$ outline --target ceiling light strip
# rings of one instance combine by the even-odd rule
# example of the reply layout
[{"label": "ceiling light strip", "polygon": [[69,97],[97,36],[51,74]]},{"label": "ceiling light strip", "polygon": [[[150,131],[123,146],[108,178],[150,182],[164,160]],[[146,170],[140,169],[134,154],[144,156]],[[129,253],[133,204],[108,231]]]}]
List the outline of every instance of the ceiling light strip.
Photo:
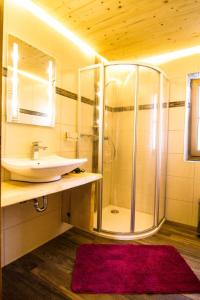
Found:
[{"label": "ceiling light strip", "polygon": [[96,56],[102,61],[106,61],[106,59],[99,54],[91,47],[60,22],[48,14],[45,10],[41,8],[30,0],[14,0],[14,2],[30,12],[56,31],[61,34],[67,38],[80,48],[82,51],[88,55],[92,56]]},{"label": "ceiling light strip", "polygon": [[200,45],[194,47],[182,49],[180,50],[167,53],[159,55],[146,58],[145,58],[139,61],[150,64],[157,65],[163,64],[168,62],[171,61],[189,56],[197,54],[200,54]]}]

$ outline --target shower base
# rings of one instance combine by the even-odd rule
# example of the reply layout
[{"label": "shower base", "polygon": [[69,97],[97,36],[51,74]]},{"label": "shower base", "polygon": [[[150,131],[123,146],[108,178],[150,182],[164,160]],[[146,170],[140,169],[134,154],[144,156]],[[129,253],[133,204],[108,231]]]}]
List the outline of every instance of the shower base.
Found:
[{"label": "shower base", "polygon": [[[102,229],[106,231],[113,232],[122,233],[126,233],[130,232],[130,228],[131,210],[126,208],[116,206],[112,205],[107,205],[109,206],[104,207],[102,211]],[[137,211],[136,210],[135,221],[135,230],[136,232],[140,232],[148,229],[152,227],[153,225],[153,215]],[[97,219],[97,215],[95,212],[94,217],[94,226],[96,229]],[[111,212],[113,211],[114,213]]]}]

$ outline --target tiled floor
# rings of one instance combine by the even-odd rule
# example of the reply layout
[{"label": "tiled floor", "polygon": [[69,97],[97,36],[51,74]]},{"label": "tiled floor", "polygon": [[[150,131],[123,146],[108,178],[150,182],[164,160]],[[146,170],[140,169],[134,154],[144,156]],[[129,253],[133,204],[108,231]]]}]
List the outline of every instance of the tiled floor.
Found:
[{"label": "tiled floor", "polygon": [[[102,229],[108,231],[125,233],[130,231],[131,210],[126,208],[116,206],[112,205],[109,205],[103,208],[102,217]],[[142,231],[151,228],[153,224],[153,215],[137,211],[136,210],[135,221],[135,231]],[[97,217],[96,213],[95,212],[94,221],[94,227],[96,227]],[[117,209],[118,213],[114,213],[110,212]]]}]

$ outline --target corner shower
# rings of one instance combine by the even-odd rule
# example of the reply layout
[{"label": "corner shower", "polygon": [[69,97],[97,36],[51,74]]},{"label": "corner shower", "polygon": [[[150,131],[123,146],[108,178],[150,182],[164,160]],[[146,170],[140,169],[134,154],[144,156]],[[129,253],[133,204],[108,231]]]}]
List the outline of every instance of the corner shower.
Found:
[{"label": "corner shower", "polygon": [[97,185],[94,200],[94,232],[107,237],[118,239],[129,239],[140,238],[156,232],[165,220],[167,141],[168,105],[168,99],[169,83],[164,73],[160,70],[151,66],[132,63],[113,62],[105,64],[98,64],[83,68],[79,70],[78,117],[78,132],[80,137],[78,143],[77,151],[78,156],[88,158],[87,171],[103,173],[103,181]]}]

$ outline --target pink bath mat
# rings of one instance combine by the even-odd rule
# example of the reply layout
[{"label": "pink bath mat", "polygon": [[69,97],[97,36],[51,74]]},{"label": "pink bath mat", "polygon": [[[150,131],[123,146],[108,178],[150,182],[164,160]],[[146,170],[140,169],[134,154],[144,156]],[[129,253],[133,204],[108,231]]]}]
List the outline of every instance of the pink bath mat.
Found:
[{"label": "pink bath mat", "polygon": [[200,293],[200,282],[191,269],[173,246],[147,245],[136,245],[128,244],[124,245],[104,244],[84,244],[79,247],[76,254],[76,260],[73,274],[71,287],[74,292],[81,293],[102,293],[125,294],[160,293],[170,294],[175,293]]}]

